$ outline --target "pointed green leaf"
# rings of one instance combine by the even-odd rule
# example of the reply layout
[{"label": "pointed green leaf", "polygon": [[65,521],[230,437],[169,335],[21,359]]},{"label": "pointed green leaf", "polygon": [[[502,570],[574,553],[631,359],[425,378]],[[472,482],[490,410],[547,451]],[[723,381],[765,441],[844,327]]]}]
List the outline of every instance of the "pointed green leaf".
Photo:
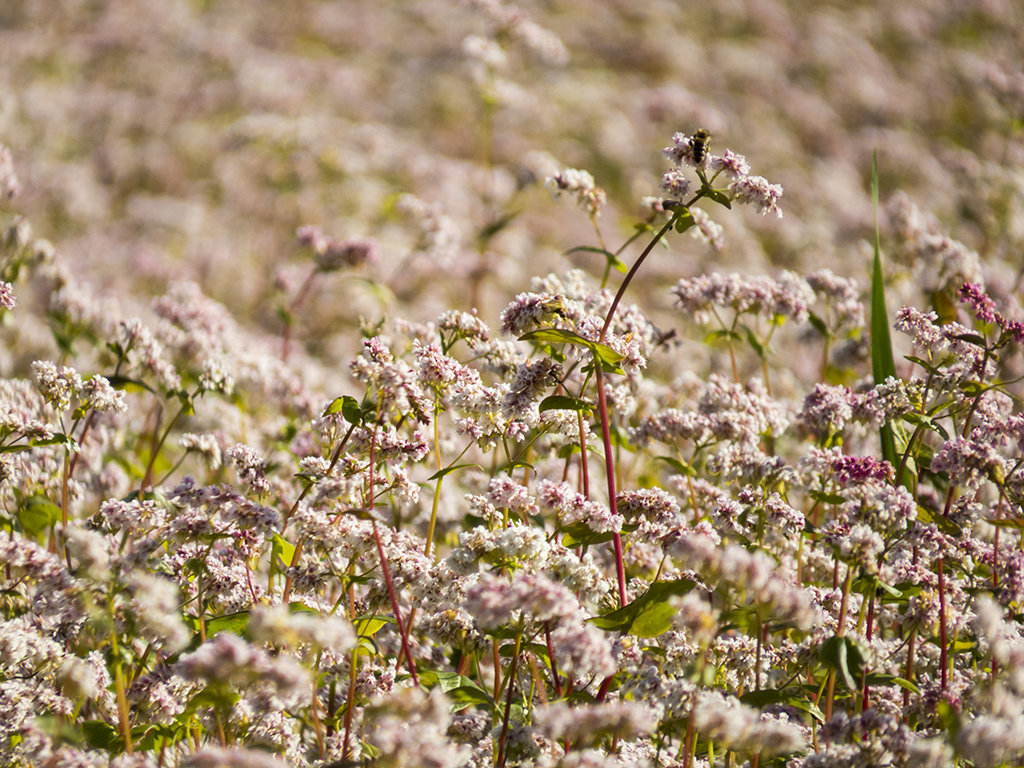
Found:
[{"label": "pointed green leaf", "polygon": [[819,660],[828,667],[838,672],[849,691],[855,691],[859,689],[859,683],[864,671],[864,654],[858,643],[850,637],[833,636],[825,641],[819,649]]},{"label": "pointed green leaf", "polygon": [[728,209],[731,209],[731,201],[727,194],[720,190],[714,189],[710,189],[707,193],[707,197],[719,204],[722,205]]},{"label": "pointed green leaf", "polygon": [[436,472],[429,477],[426,482],[430,482],[442,478],[448,474],[464,468],[471,467],[482,469],[479,464],[473,463],[464,463],[461,464],[450,466]]},{"label": "pointed green leaf", "polygon": [[[879,198],[877,156],[876,151],[873,156],[871,186],[875,218],[874,249],[871,290],[870,330],[872,373],[876,385],[883,383],[887,378],[896,376],[896,369],[892,349],[885,296],[885,290],[881,260],[878,218]],[[899,465],[894,442],[891,425],[887,422],[880,427],[880,435],[882,458],[895,467]]]},{"label": "pointed green leaf", "polygon": [[565,343],[589,349],[597,359],[608,366],[615,367],[624,360],[624,356],[616,352],[609,346],[589,340],[570,330],[557,328],[547,328],[531,331],[519,337],[520,340],[529,341],[537,341],[549,343]]},{"label": "pointed green leaf", "polygon": [[568,410],[581,411],[587,413],[591,412],[594,408],[593,404],[585,400],[566,395],[553,395],[543,399],[539,405],[539,412],[544,412],[550,410]]},{"label": "pointed green leaf", "polygon": [[644,637],[652,637],[662,634],[670,628],[676,609],[667,603],[670,597],[687,593],[696,586],[693,581],[686,579],[664,582],[657,582],[651,585],[646,592],[630,604],[608,614],[589,619],[595,626],[606,631],[617,631]]},{"label": "pointed green leaf", "polygon": [[36,539],[53,525],[62,520],[62,513],[61,508],[42,495],[35,495],[22,501],[18,508],[17,519],[23,531],[31,537]]}]

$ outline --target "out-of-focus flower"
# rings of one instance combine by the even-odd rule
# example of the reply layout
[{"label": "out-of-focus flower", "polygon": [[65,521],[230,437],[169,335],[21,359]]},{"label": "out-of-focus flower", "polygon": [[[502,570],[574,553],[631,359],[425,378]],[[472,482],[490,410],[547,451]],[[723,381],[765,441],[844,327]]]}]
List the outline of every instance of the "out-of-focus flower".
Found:
[{"label": "out-of-focus flower", "polygon": [[566,168],[545,180],[545,185],[552,193],[553,197],[558,197],[565,193],[572,194],[575,198],[578,205],[590,216],[597,216],[606,201],[606,194],[604,190],[597,186],[593,177],[588,171],[570,168]]}]

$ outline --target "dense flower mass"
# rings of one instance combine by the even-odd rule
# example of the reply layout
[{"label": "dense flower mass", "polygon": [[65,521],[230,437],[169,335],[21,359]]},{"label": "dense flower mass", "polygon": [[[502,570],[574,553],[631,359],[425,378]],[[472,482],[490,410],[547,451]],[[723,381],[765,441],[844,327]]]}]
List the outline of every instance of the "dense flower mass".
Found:
[{"label": "dense flower mass", "polygon": [[184,768],[188,766],[463,768],[1006,768],[1024,764],[1024,342],[1020,10],[1013,2],[906,1],[884,13],[806,0],[641,4],[535,0],[289,1],[287,10],[241,0],[206,2],[11,0],[0,9],[0,762],[13,768]]}]

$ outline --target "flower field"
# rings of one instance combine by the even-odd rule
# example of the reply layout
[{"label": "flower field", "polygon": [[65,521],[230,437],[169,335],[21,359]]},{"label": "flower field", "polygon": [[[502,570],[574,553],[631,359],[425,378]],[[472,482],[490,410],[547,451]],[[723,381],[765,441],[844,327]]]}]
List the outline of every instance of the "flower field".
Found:
[{"label": "flower field", "polygon": [[5,0],[0,11],[0,766],[23,768],[357,768],[826,768],[994,768],[1024,764],[1024,67],[1024,7],[1010,0],[628,2],[624,0],[291,0]]}]

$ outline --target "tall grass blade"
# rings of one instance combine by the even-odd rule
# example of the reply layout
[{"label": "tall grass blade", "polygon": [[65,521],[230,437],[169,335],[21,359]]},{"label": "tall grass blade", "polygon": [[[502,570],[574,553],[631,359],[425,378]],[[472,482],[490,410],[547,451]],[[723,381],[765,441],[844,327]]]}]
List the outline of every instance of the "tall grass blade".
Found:
[{"label": "tall grass blade", "polygon": [[[874,251],[871,296],[870,327],[872,369],[873,377],[876,385],[881,383],[891,376],[896,377],[896,369],[892,350],[881,263],[878,217],[879,202],[878,181],[877,150],[873,154],[871,185],[875,229],[874,238]],[[880,427],[880,439],[883,458],[894,467],[899,466],[891,423],[887,421]]]}]

